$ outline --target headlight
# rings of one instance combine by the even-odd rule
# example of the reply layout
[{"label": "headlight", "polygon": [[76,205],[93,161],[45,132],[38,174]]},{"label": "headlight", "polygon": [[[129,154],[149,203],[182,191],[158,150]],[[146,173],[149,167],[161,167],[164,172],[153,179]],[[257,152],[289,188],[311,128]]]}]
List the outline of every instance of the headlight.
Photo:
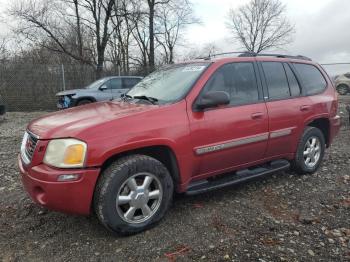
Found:
[{"label": "headlight", "polygon": [[49,165],[60,168],[75,168],[84,166],[87,146],[84,142],[74,139],[55,139],[50,141],[47,147],[44,158],[43,162]]}]

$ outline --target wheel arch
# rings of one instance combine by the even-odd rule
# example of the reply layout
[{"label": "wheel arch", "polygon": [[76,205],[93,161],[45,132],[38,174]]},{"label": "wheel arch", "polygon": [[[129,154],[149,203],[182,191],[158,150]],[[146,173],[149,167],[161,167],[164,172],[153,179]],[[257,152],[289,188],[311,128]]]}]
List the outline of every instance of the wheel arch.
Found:
[{"label": "wheel arch", "polygon": [[90,100],[91,102],[95,102],[97,101],[94,97],[90,96],[81,96],[83,97],[78,97],[75,102],[75,106],[77,106],[80,101],[85,100]]},{"label": "wheel arch", "polygon": [[324,117],[322,117],[314,119],[306,124],[309,126],[317,128],[323,133],[325,140],[327,148],[329,147],[330,143],[330,121],[328,118]]},{"label": "wheel arch", "polygon": [[156,159],[162,163],[168,170],[170,174],[173,179],[175,187],[181,183],[180,170],[177,157],[173,149],[167,145],[153,145],[151,146],[147,146],[129,150],[116,153],[107,158],[103,163],[101,167],[101,173],[112,163],[121,158],[126,156],[139,154],[140,155],[144,155],[152,157]]},{"label": "wheel arch", "polygon": [[349,84],[344,82],[339,82],[341,83],[337,83],[336,88],[337,92],[338,90],[338,88],[342,86],[345,86],[348,90],[349,93],[350,91],[350,85]]}]

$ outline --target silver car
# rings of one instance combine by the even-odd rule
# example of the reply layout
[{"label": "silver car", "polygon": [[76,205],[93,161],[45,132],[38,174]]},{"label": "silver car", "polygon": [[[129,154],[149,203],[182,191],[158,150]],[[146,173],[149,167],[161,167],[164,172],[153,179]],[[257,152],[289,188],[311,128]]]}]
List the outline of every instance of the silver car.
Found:
[{"label": "silver car", "polygon": [[56,94],[58,101],[57,106],[59,109],[63,109],[67,108],[86,104],[99,101],[103,101],[115,99],[120,97],[127,92],[140,81],[142,80],[142,77],[132,76],[126,76],[124,77],[106,77],[98,80],[94,82],[82,89],[75,89],[63,91]]},{"label": "silver car", "polygon": [[1,95],[0,96],[0,117],[6,113],[6,108],[4,103],[3,102]]},{"label": "silver car", "polygon": [[350,73],[346,73],[346,74],[341,75],[336,78],[335,81],[335,85],[337,90],[340,95],[347,95],[345,94],[350,93]]}]

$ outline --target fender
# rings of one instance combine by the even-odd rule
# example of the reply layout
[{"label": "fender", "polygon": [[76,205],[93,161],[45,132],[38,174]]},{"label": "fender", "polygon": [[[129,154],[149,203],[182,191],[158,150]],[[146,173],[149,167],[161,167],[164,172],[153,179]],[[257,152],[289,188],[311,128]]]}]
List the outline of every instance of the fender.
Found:
[{"label": "fender", "polygon": [[99,159],[99,165],[101,166],[105,161],[114,156],[125,152],[139,149],[154,146],[165,146],[170,148],[174,153],[176,158],[177,158],[178,154],[176,147],[176,143],[173,141],[169,139],[159,138],[155,139],[148,139],[124,144],[119,147],[103,152],[100,158]]}]

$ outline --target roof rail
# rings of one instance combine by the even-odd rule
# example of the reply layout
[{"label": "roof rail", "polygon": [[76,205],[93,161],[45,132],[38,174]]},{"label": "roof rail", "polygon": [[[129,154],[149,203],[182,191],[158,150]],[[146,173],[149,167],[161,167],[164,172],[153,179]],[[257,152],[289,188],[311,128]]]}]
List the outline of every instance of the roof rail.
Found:
[{"label": "roof rail", "polygon": [[220,56],[234,54],[238,54],[249,53],[245,51],[236,51],[234,52],[230,52],[218,53],[210,54],[206,57],[200,57],[196,58],[199,59],[210,60],[212,58],[216,58],[214,57]]},{"label": "roof rail", "polygon": [[312,59],[308,57],[301,55],[294,56],[292,55],[276,54],[272,54],[264,53],[262,54],[258,53],[254,55],[257,56],[267,56],[281,58],[283,58],[298,59],[303,60],[312,61]]},{"label": "roof rail", "polygon": [[197,59],[200,59],[209,60],[218,56],[228,55],[233,54],[238,54],[238,57],[256,57],[261,56],[282,58],[299,59],[304,60],[311,61],[313,60],[305,56],[299,55],[295,56],[282,54],[276,54],[262,53],[258,53],[247,51],[243,51],[239,52],[237,51],[235,52],[229,52],[213,54],[209,54],[209,56],[207,57],[201,57]]}]

